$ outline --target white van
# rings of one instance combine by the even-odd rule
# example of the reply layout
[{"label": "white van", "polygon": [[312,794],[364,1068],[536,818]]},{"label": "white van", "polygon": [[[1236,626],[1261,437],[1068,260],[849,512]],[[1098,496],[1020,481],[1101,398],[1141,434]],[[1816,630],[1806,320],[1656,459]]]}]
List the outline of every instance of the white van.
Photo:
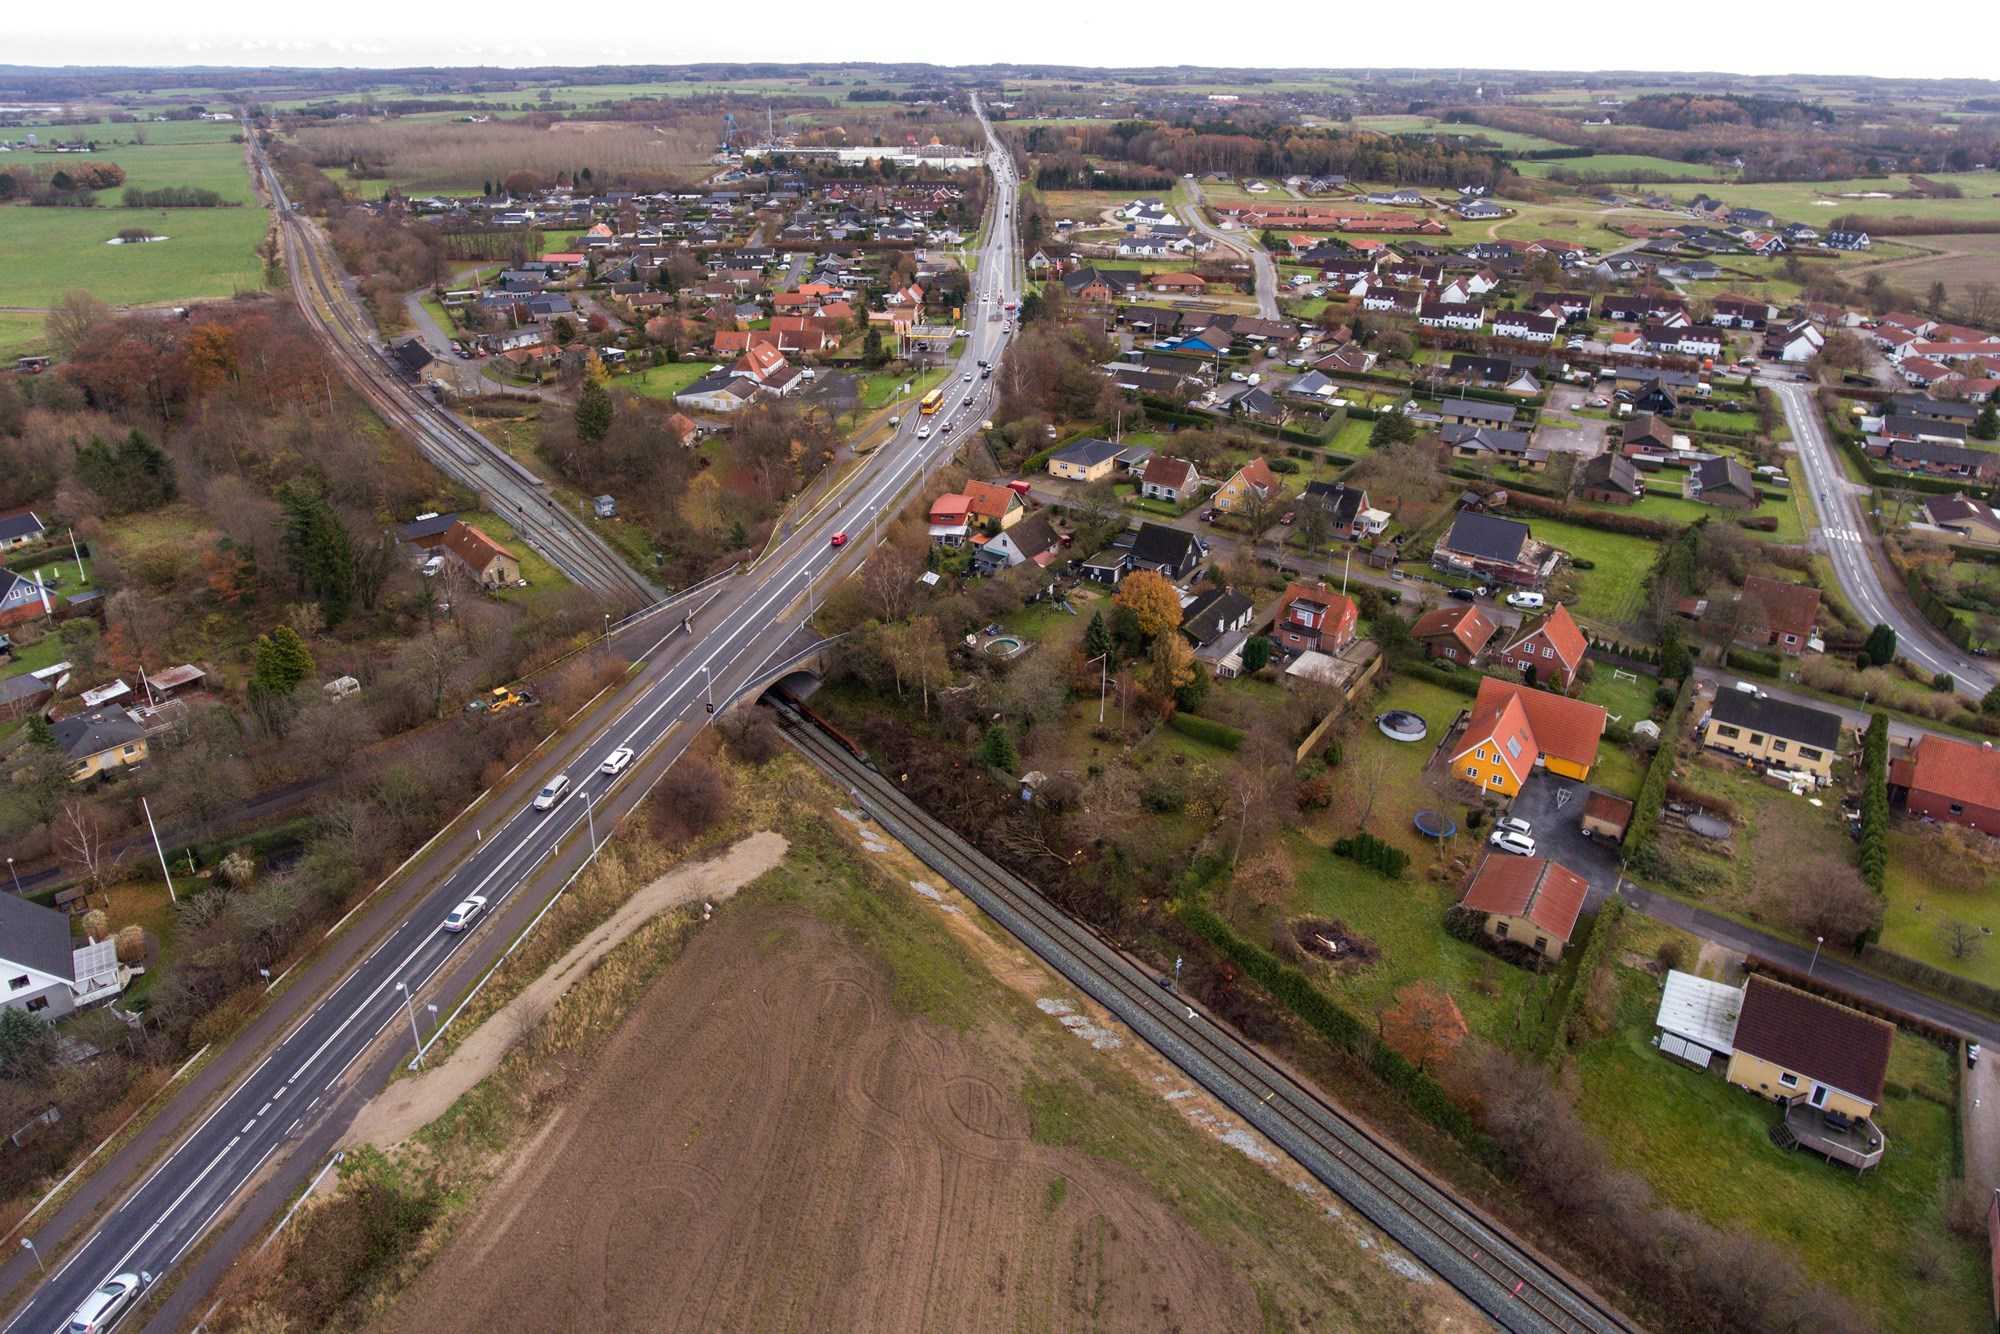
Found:
[{"label": "white van", "polygon": [[549,782],[538,794],[532,803],[535,810],[540,811],[550,810],[561,801],[571,783],[566,775],[558,775]]}]

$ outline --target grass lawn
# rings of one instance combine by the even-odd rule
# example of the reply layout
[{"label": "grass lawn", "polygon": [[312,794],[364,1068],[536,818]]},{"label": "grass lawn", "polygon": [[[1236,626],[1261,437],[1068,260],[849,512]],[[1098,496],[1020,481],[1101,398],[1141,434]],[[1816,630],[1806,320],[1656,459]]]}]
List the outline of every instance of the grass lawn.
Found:
[{"label": "grass lawn", "polygon": [[[1765,1237],[1793,1254],[1813,1278],[1839,1290],[1884,1330],[1986,1329],[1991,1320],[1980,1250],[1947,1234],[1940,1216],[1939,1188],[1951,1171],[1953,1127],[1951,1055],[1899,1033],[1889,1073],[1892,1083],[1928,1090],[1948,1105],[1913,1094],[1888,1096],[1876,1115],[1889,1143],[1879,1166],[1859,1176],[1808,1152],[1781,1153],[1765,1139],[1777,1108],[1719,1078],[1670,1062],[1649,1045],[1661,984],[1644,971],[1615,964],[1620,993],[1615,1030],[1578,1050],[1572,1060],[1581,1115],[1600,1135],[1616,1163],[1643,1176],[1667,1203],[1715,1223]],[[1905,1254],[1918,1237],[1935,1238],[1949,1257],[1945,1275],[1930,1286],[1911,1281]]]},{"label": "grass lawn", "polygon": [[1623,797],[1636,798],[1645,776],[1646,762],[1633,749],[1604,740],[1600,745],[1597,760],[1590,772],[1590,782],[1592,786]]},{"label": "grass lawn", "polygon": [[669,363],[651,367],[635,373],[615,378],[612,385],[646,396],[669,400],[707,373],[713,362],[705,360]]},{"label": "grass lawn", "polygon": [[500,601],[530,605],[566,601],[574,596],[573,586],[553,565],[526,543],[505,519],[490,511],[476,511],[459,515],[464,521],[480,529],[507,549],[519,562],[522,574],[529,586],[525,588],[510,587],[500,590],[495,595]]},{"label": "grass lawn", "polygon": [[1923,873],[1915,852],[1932,832],[1907,822],[1890,835],[1890,859],[1885,896],[1887,901],[1881,945],[1887,949],[1992,986],[2000,986],[2000,950],[1981,937],[1980,947],[1963,959],[1954,959],[1939,933],[1942,923],[1953,919],[1991,930],[2000,930],[2000,881],[1991,881],[1981,888],[1967,891],[1941,883]]},{"label": "grass lawn", "polygon": [[[1396,990],[1416,981],[1433,981],[1451,995],[1473,1032],[1501,1046],[1529,1049],[1542,1041],[1563,970],[1538,975],[1507,964],[1477,946],[1453,938],[1442,927],[1443,914],[1461,895],[1455,880],[1439,884],[1424,873],[1435,858],[1429,853],[1414,860],[1402,880],[1390,880],[1298,837],[1291,842],[1298,884],[1291,909],[1340,921],[1380,949],[1379,958],[1348,970],[1314,969],[1322,986],[1351,1010],[1369,1016],[1392,1004]],[[1379,809],[1371,824],[1379,828],[1387,824]],[[1406,748],[1427,753],[1427,743]]]},{"label": "grass lawn", "polygon": [[36,312],[0,312],[0,360],[9,370],[14,359],[23,355],[45,353],[48,349],[44,315]]},{"label": "grass lawn", "polygon": [[1635,503],[1623,506],[1596,502],[1578,502],[1582,507],[1607,512],[1618,512],[1675,524],[1692,524],[1706,517],[1725,521],[1740,517],[1769,516],[1777,519],[1778,527],[1774,532],[1766,533],[1749,530],[1758,539],[1796,545],[1804,540],[1804,533],[1797,506],[1790,497],[1763,501],[1755,511],[1729,511],[1683,498],[1677,488],[1681,473],[1658,473],[1648,479],[1649,487],[1658,486]]},{"label": "grass lawn", "polygon": [[65,656],[65,646],[60,637],[52,632],[46,633],[38,642],[24,647],[18,645],[23,636],[17,628],[13,633],[17,641],[17,646],[11,658],[0,666],[0,676],[12,677],[43,669],[63,660]]},{"label": "grass lawn", "polygon": [[1535,517],[1530,523],[1534,537],[1567,551],[1571,557],[1592,561],[1594,569],[1567,571],[1565,577],[1574,579],[1579,596],[1573,612],[1588,619],[1609,624],[1627,624],[1635,619],[1643,602],[1643,582],[1657,555],[1657,544],[1648,539]]},{"label": "grass lawn", "polygon": [[[1368,822],[1370,831],[1410,852],[1419,864],[1435,857],[1435,845],[1416,831],[1411,821],[1416,810],[1438,808],[1444,801],[1425,778],[1425,763],[1459,712],[1470,705],[1472,696],[1423,680],[1400,678],[1371,701],[1363,696],[1349,709],[1355,721],[1342,740],[1343,759],[1332,775],[1336,783],[1364,782],[1377,794]],[[1428,739],[1415,743],[1393,742],[1374,725],[1373,716],[1395,708],[1419,714],[1429,726]]]},{"label": "grass lawn", "polygon": [[1637,680],[1614,678],[1614,666],[1603,662],[1593,662],[1592,679],[1575,692],[1578,697],[1598,704],[1628,729],[1636,722],[1651,716],[1654,707],[1653,696],[1659,684],[1655,678],[1636,672]]}]

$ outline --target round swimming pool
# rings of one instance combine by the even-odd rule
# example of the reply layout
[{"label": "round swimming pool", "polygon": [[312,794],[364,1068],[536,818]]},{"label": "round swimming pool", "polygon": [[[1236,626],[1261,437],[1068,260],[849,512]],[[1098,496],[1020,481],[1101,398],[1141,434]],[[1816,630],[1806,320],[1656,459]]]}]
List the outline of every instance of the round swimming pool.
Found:
[{"label": "round swimming pool", "polygon": [[1416,742],[1425,739],[1428,734],[1428,726],[1422,717],[1408,710],[1390,710],[1378,716],[1377,724],[1382,733],[1393,740],[1401,742]]},{"label": "round swimming pool", "polygon": [[991,640],[983,646],[983,651],[1001,657],[1010,657],[1021,651],[1023,643],[1019,638],[1011,636],[1001,636]]}]

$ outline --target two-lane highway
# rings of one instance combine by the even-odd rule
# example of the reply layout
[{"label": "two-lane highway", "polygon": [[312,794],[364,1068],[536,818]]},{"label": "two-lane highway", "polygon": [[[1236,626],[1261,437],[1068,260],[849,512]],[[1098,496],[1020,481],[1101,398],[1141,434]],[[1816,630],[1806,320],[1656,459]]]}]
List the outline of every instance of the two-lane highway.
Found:
[{"label": "two-lane highway", "polygon": [[1759,381],[1777,395],[1806,475],[1807,484],[1822,525],[1814,536],[1828,555],[1845,596],[1859,614],[1870,622],[1889,625],[1897,634],[1897,652],[1931,673],[1948,672],[1959,691],[1980,699],[1994,687],[1993,673],[1948,641],[1910,608],[1907,599],[1893,594],[1884,576],[1885,563],[1865,509],[1870,489],[1849,482],[1833,452],[1813,385],[1764,375]]},{"label": "two-lane highway", "polygon": [[[554,808],[538,812],[524,799],[483,835],[472,854],[437,878],[436,887],[279,1042],[49,1276],[0,1334],[59,1329],[84,1296],[113,1275],[129,1272],[166,1276],[246,1186],[287,1190],[318,1164],[289,1160],[281,1151],[335,1114],[351,1116],[355,1090],[342,1079],[378,1036],[394,1025],[431,1027],[426,986],[474,934],[444,932],[441,923],[454,904],[476,893],[489,899],[489,922],[521,899],[545,899],[643,795],[643,778],[681,750],[709,717],[770,663],[809,612],[816,583],[865,562],[872,520],[897,506],[908,487],[962,442],[991,405],[994,381],[979,379],[979,361],[997,362],[1007,340],[1003,324],[974,318],[950,387],[950,406],[927,418],[913,412],[838,490],[753,568],[719,584],[685,631],[667,630],[605,717],[558,743],[558,771],[570,787]],[[1012,166],[987,126],[995,188],[974,295],[1002,306],[1019,300],[1019,265],[1012,220],[1015,185]],[[598,772],[607,754],[628,746],[640,756],[622,775]]]}]

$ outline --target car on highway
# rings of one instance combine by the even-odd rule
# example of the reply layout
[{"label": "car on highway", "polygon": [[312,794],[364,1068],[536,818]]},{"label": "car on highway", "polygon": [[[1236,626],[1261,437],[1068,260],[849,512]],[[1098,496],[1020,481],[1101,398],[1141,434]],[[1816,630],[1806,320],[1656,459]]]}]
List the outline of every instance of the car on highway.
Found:
[{"label": "car on highway", "polygon": [[64,1327],[65,1334],[97,1334],[110,1328],[133,1304],[142,1287],[141,1278],[136,1274],[127,1272],[116,1275],[97,1288],[80,1304]]},{"label": "car on highway", "polygon": [[461,902],[445,917],[442,927],[446,932],[457,933],[466,930],[471,924],[487,907],[488,901],[483,895],[472,895]]},{"label": "car on highway", "polygon": [[1505,600],[1508,606],[1522,610],[1538,610],[1545,606],[1545,597],[1542,593],[1527,591],[1517,591],[1508,594]]},{"label": "car on highway", "polygon": [[927,439],[931,435],[931,431],[928,425],[920,426],[916,434],[918,439]]},{"label": "car on highway", "polygon": [[1534,839],[1515,830],[1503,829],[1496,829],[1489,835],[1488,844],[1496,850],[1513,855],[1532,857],[1536,852],[1536,845]]},{"label": "car on highway", "polygon": [[951,421],[946,421],[940,428],[941,433],[948,434],[952,431],[953,424]]},{"label": "car on highway", "polygon": [[974,381],[974,376],[972,372],[967,372],[962,375],[962,381],[966,383],[970,383]]},{"label": "car on highway", "polygon": [[844,531],[838,531],[833,533],[830,539],[830,546],[833,548],[840,548],[845,546],[849,539],[848,534]]},{"label": "car on highway", "polygon": [[601,773],[614,776],[623,772],[635,756],[632,748],[621,746],[610,753],[599,768]]},{"label": "car on highway", "polygon": [[562,800],[570,785],[570,779],[565,775],[557,775],[539,792],[532,803],[535,810],[542,811],[550,810]]}]

